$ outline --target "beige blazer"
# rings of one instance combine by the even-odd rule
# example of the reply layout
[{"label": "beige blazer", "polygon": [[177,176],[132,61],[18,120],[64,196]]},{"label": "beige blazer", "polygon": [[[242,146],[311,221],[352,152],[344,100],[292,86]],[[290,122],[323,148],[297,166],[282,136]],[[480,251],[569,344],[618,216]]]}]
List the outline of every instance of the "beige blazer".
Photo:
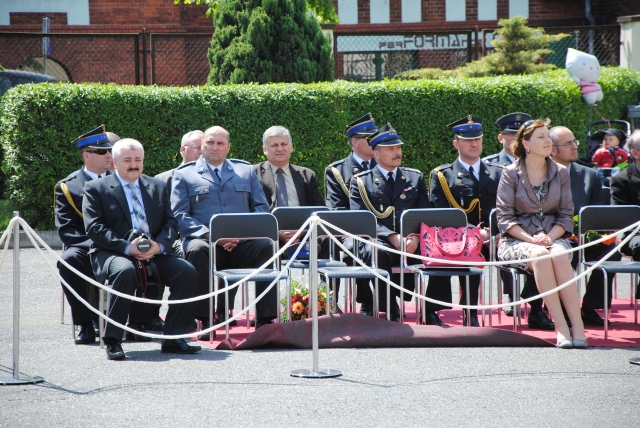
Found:
[{"label": "beige blazer", "polygon": [[547,234],[556,223],[563,227],[568,233],[572,233],[574,228],[573,215],[573,204],[569,174],[566,168],[547,157],[547,177],[543,185],[547,187],[547,194],[540,205],[529,181],[526,170],[526,164],[523,159],[519,159],[504,169],[497,191],[497,212],[498,226],[501,233],[506,236],[508,230],[515,225],[519,225],[533,237],[541,227]]}]

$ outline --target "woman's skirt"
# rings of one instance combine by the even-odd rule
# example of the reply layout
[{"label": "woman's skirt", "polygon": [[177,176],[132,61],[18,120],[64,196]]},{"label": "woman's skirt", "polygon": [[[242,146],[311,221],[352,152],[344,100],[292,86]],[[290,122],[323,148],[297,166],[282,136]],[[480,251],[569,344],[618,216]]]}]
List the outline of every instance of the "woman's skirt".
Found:
[{"label": "woman's skirt", "polygon": [[[501,239],[497,249],[497,256],[500,261],[512,261],[526,259],[530,257],[531,252],[535,249],[540,247],[539,245],[528,243],[511,237],[507,237]],[[550,249],[557,248],[563,250],[569,250],[573,248],[567,239],[556,239],[553,243]],[[529,266],[529,262],[522,262],[508,265],[527,271],[530,271]],[[574,253],[569,253],[565,255],[568,256],[571,262]]]}]

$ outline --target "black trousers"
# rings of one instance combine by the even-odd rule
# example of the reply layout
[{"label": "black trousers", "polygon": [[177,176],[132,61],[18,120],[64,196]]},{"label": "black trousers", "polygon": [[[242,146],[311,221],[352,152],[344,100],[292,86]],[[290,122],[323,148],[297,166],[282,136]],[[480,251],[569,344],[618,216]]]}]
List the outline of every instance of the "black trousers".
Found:
[{"label": "black trousers", "polygon": [[[599,309],[604,308],[604,274],[598,270],[594,270],[589,277],[586,288],[586,292],[583,298],[582,307],[586,308]],[[604,245],[601,244],[589,247],[585,249],[585,259],[588,261],[597,261],[605,257],[607,253],[611,251],[615,244],[609,245]],[[610,274],[607,279],[608,295],[608,308],[611,305],[613,282],[615,275]],[[618,251],[607,259],[607,261],[620,261],[622,256]],[[572,266],[576,269],[579,259],[577,251],[572,260]]]},{"label": "black trousers", "polygon": [[[163,282],[171,289],[169,300],[178,300],[190,298],[195,295],[196,271],[192,265],[179,257],[163,255],[156,255],[154,259]],[[138,287],[138,280],[137,271],[131,258],[124,256],[116,256],[111,258],[107,269],[110,286],[115,290],[132,296]],[[179,305],[170,305],[165,322],[165,334],[169,335],[186,333],[195,330],[195,326],[193,314],[193,304],[181,304]],[[113,294],[109,294],[107,315],[114,320],[122,324],[126,322],[132,307],[131,300],[119,297]],[[108,322],[104,335],[105,339],[118,340],[122,339],[123,330]]]},{"label": "black trousers", "polygon": [[[356,301],[359,303],[363,303],[366,299],[371,300],[372,295],[369,287],[370,279],[363,279],[359,278],[361,279],[356,279]],[[346,248],[355,255],[359,255],[357,249],[354,250],[354,240],[351,238],[341,238],[341,241]],[[344,256],[341,260],[348,266],[352,266],[361,267],[356,261],[355,264],[353,258],[344,253],[343,252]],[[340,282],[341,281],[337,281],[336,292],[336,296],[339,296]],[[368,293],[361,297],[360,290],[364,290],[365,288],[368,290]],[[366,291],[362,292],[366,294]]]},{"label": "black trousers", "polygon": [[[219,246],[216,247],[216,266],[218,270],[237,268],[256,268],[264,264],[273,254],[271,243],[265,240],[241,241],[230,253]],[[193,239],[188,242],[185,254],[185,258],[194,266],[197,272],[196,287],[196,295],[209,294],[209,245],[208,240],[200,239]],[[275,286],[256,304],[256,317],[274,319],[277,315],[277,294]],[[195,317],[201,320],[208,320],[210,316],[209,311],[209,300],[205,299],[194,303],[194,311]],[[216,312],[220,318],[224,320],[225,308],[225,295],[220,293],[217,297]],[[238,286],[229,290],[229,307],[233,309]],[[270,282],[256,282],[256,295],[261,294],[268,286]],[[219,286],[223,287],[223,282],[219,281]]]},{"label": "black trousers", "polygon": [[[75,292],[85,300],[91,303],[93,307],[97,309],[97,298],[98,294],[93,286],[74,273],[61,263],[58,263],[59,275],[72,287]],[[93,277],[93,272],[87,250],[79,247],[69,247],[63,251],[61,258],[75,269],[90,277]],[[79,325],[88,323],[98,316],[92,312],[82,303],[61,283],[62,288],[71,308],[72,317],[74,325]]]},{"label": "black trousers", "polygon": [[[400,274],[392,274],[392,268],[400,266],[400,255],[392,252],[382,250],[378,250],[377,267],[387,271],[390,275],[390,280],[396,284],[400,284]],[[357,301],[361,303],[372,301],[373,295],[369,286],[369,281],[357,281]],[[378,288],[379,302],[378,306],[379,311],[385,312],[387,299],[387,286],[385,282],[378,280]],[[375,248],[365,244],[359,243],[360,254],[361,258],[370,267]],[[396,299],[400,294],[399,290],[392,286],[390,289],[391,298],[390,307],[391,311],[400,309]],[[413,274],[405,274],[404,283],[404,289],[414,291],[415,287],[414,285]],[[377,243],[388,248],[394,248],[386,239],[377,239]],[[412,296],[405,294],[405,300],[410,300]],[[420,251],[418,246],[415,252],[417,255]],[[415,260],[408,263],[418,263],[419,261]]]},{"label": "black trousers", "polygon": [[634,236],[622,249],[622,253],[632,257],[634,261],[640,261],[640,236]]}]

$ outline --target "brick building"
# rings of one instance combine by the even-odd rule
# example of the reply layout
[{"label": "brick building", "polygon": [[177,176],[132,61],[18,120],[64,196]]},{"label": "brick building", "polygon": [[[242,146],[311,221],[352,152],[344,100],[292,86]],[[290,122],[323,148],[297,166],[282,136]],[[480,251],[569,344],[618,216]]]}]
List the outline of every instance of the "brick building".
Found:
[{"label": "brick building", "polygon": [[[7,68],[43,68],[52,75],[52,70],[62,70],[67,79],[76,82],[154,83],[168,85],[203,84],[208,73],[206,53],[213,29],[212,20],[205,17],[205,6],[175,6],[171,0],[1,0],[0,5],[0,63]],[[490,37],[490,32],[484,35],[482,29],[495,29],[498,19],[521,15],[527,17],[531,25],[547,28],[615,24],[618,16],[640,14],[640,0],[332,0],[341,21],[334,29],[335,77],[366,80],[388,76],[404,69],[418,67],[453,68],[479,56],[483,37]],[[42,31],[42,19],[46,15],[49,19],[51,36],[47,42],[42,36],[10,35],[5,33],[38,33]],[[93,34],[81,37],[72,34]]]}]

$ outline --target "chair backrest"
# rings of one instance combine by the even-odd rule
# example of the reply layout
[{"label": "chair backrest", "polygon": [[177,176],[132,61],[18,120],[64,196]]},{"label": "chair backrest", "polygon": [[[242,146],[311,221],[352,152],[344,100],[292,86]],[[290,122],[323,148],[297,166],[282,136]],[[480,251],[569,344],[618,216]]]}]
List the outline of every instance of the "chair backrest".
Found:
[{"label": "chair backrest", "polygon": [[614,231],[622,229],[640,220],[640,206],[630,205],[626,206],[586,206],[581,209],[579,215],[579,227],[580,235],[589,231]]},{"label": "chair backrest", "polygon": [[[357,210],[351,211],[339,210],[337,211],[325,211],[317,212],[317,216],[323,220],[336,226],[353,235],[362,237],[377,238],[377,223],[375,215],[369,211],[363,210]],[[343,234],[328,226],[324,226],[335,236],[344,236]],[[318,235],[323,237],[324,231],[319,227]]]},{"label": "chair backrest", "polygon": [[279,207],[273,210],[272,213],[277,220],[279,229],[282,230],[298,230],[314,212],[325,211],[329,211],[329,208],[322,206],[302,206],[300,207]]},{"label": "chair backrest", "polygon": [[465,212],[457,208],[427,208],[425,209],[408,209],[403,212],[400,219],[401,227],[401,236],[404,238],[411,234],[420,232],[421,222],[430,226],[445,227],[463,227],[467,225],[467,218]]},{"label": "chair backrest", "polygon": [[278,240],[278,223],[275,216],[270,213],[245,213],[237,214],[225,213],[212,216],[209,227],[210,233],[210,241],[214,242],[220,239],[263,239],[267,238],[277,242]]},{"label": "chair backrest", "polygon": [[611,205],[611,191],[610,187],[603,187],[601,188],[601,192],[603,199],[604,205]]}]

